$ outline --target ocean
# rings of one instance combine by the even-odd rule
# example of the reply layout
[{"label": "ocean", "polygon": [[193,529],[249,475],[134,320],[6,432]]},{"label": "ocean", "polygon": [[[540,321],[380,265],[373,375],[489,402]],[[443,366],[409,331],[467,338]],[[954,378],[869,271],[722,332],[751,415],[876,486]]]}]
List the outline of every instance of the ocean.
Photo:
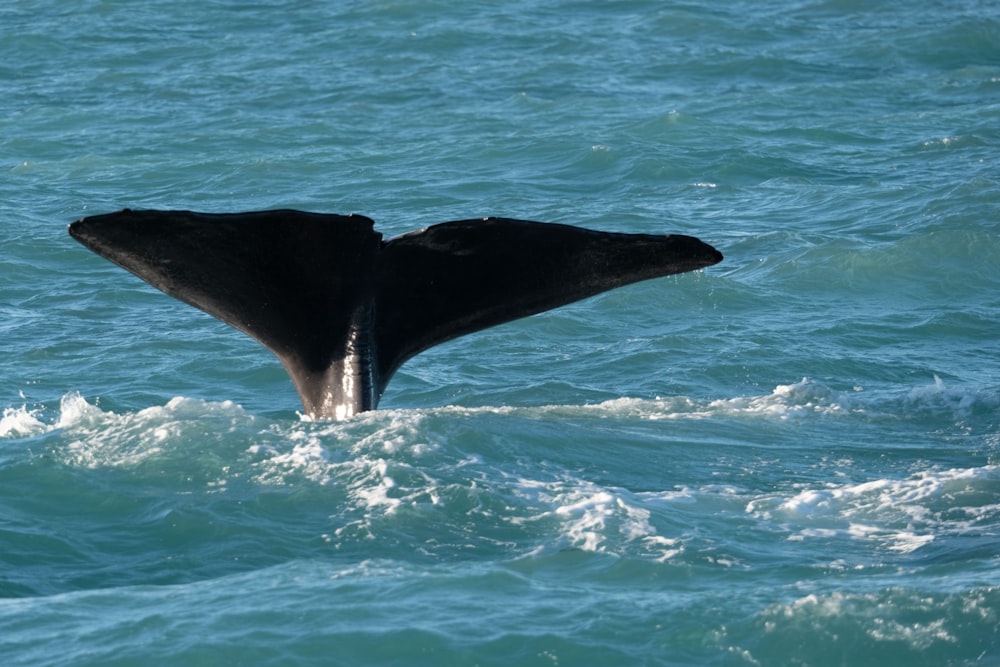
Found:
[{"label": "ocean", "polygon": [[[912,3],[842,0],[452,2],[409,0],[235,2],[231,0],[17,0],[0,7],[0,657],[4,665],[524,665],[1000,665],[1000,4],[976,0]],[[278,360],[250,338],[158,291],[72,241],[65,226],[76,219],[129,207],[225,212],[280,208],[369,215],[386,238],[444,221],[496,215],[614,231],[693,234],[725,253],[724,262],[697,272],[647,281],[449,342],[407,361],[390,384],[379,409],[344,421],[309,421]]]}]

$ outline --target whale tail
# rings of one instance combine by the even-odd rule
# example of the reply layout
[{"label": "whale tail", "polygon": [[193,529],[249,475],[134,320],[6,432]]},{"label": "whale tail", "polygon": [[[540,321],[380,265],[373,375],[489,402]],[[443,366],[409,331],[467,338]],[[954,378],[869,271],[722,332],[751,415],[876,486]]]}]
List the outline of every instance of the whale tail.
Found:
[{"label": "whale tail", "polygon": [[373,221],[366,217],[279,210],[227,214],[127,210],[84,218],[68,226],[74,239],[159,289],[214,316],[259,341],[279,358],[290,376],[311,418],[342,418],[376,407],[393,373],[410,357],[432,346],[469,333],[566,304],[629,283],[704,268],[722,260],[721,252],[691,236],[599,232],[565,225],[494,218],[448,222],[386,240],[373,229]]}]

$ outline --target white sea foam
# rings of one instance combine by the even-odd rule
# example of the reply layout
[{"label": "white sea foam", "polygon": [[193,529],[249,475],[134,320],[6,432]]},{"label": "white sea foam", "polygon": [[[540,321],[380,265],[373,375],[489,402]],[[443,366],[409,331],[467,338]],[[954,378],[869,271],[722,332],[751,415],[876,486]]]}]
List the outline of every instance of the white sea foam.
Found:
[{"label": "white sea foam", "polygon": [[100,410],[86,402],[82,396],[75,392],[63,396],[60,402],[58,415],[54,421],[43,421],[43,412],[42,408],[30,409],[25,406],[5,408],[0,419],[0,437],[25,437],[43,434],[54,430],[73,426],[79,423],[88,415],[100,414]]},{"label": "white sea foam", "polygon": [[65,435],[66,444],[58,449],[66,463],[80,467],[131,466],[168,451],[184,455],[181,444],[187,439],[200,436],[205,430],[204,419],[222,419],[226,429],[232,429],[234,420],[253,420],[232,402],[212,403],[190,398],[174,398],[162,406],[153,406],[134,412],[119,413],[103,410],[95,403],[89,402],[75,391],[61,398],[58,415],[52,422],[35,427],[42,433],[58,431]]},{"label": "white sea foam", "polygon": [[316,483],[323,484],[329,483],[331,476],[331,467],[328,452],[318,439],[303,432],[296,432],[287,437],[292,443],[292,449],[285,451],[280,451],[270,446],[255,444],[248,449],[248,453],[255,455],[263,455],[263,461],[258,464],[260,471],[256,479],[263,483],[285,483],[289,475],[302,476]]},{"label": "white sea foam", "polygon": [[[905,478],[816,485],[790,492],[748,497],[738,490],[721,491],[700,487],[641,493],[597,484],[571,472],[553,469],[522,477],[488,470],[482,454],[464,452],[436,429],[451,428],[455,420],[436,417],[473,417],[495,414],[531,420],[569,415],[653,419],[742,414],[789,418],[797,411],[848,414],[861,409],[852,404],[856,392],[834,393],[822,385],[804,379],[759,397],[702,402],[686,398],[648,400],[620,399],[592,406],[551,406],[539,408],[446,408],[369,413],[344,422],[260,424],[234,404],[176,397],[165,404],[123,414],[106,411],[75,393],[63,397],[57,418],[48,424],[38,412],[14,407],[4,412],[3,433],[10,437],[64,428],[67,442],[61,449],[67,462],[81,467],[132,466],[159,456],[184,457],[187,442],[214,442],[229,429],[243,429],[240,437],[219,440],[241,448],[225,459],[256,484],[282,486],[302,483],[332,486],[346,494],[342,525],[329,534],[375,534],[377,522],[406,508],[447,507],[451,499],[472,500],[470,512],[487,517],[489,510],[475,507],[476,493],[508,504],[501,521],[511,525],[547,525],[562,535],[563,543],[585,551],[619,554],[625,551],[662,562],[684,552],[686,539],[656,527],[662,503],[687,505],[723,494],[728,499],[722,513],[743,508],[758,520],[778,524],[791,542],[842,537],[872,542],[887,550],[909,554],[935,542],[941,530],[957,531],[987,513],[1000,511],[1000,503],[985,508],[980,501],[961,502],[965,485],[997,484],[998,467],[926,471]],[[924,390],[931,401],[938,400],[940,385]],[[223,489],[226,476],[221,470],[211,484]],[[920,391],[908,393],[908,400],[924,400]]]},{"label": "white sea foam", "polygon": [[562,536],[573,548],[598,553],[620,553],[627,548],[637,549],[652,560],[663,561],[683,552],[683,545],[679,539],[658,534],[651,521],[652,512],[644,506],[644,500],[622,489],[605,487],[580,479],[565,476],[560,479],[547,481],[523,479],[517,480],[516,493],[538,512],[512,519],[512,523],[524,525],[540,522],[555,521]]},{"label": "white sea foam", "polygon": [[432,409],[425,412],[433,412],[473,414],[480,412],[546,417],[595,416],[610,418],[632,418],[654,420],[705,419],[721,416],[758,416],[784,420],[816,414],[825,415],[837,415],[865,411],[865,402],[857,397],[863,388],[853,386],[850,391],[836,391],[808,378],[803,378],[798,382],[777,386],[770,393],[754,396],[714,399],[698,399],[682,396],[647,399],[624,397],[586,405],[553,405],[534,407],[486,407],[478,408],[448,407]]},{"label": "white sea foam", "polygon": [[[818,512],[846,512],[850,514],[861,512],[900,511],[925,499],[941,495],[945,487],[955,487],[957,482],[969,480],[996,479],[1000,466],[986,466],[980,468],[958,469],[921,472],[902,480],[881,479],[862,483],[805,490],[782,502],[777,509],[798,514],[814,514]],[[922,510],[914,508],[912,518],[921,518]]]},{"label": "white sea foam", "polygon": [[[389,416],[418,426],[422,417],[447,416],[505,415],[541,419],[589,417],[622,419],[669,420],[694,420],[730,417],[760,418],[783,421],[819,416],[841,417],[851,415],[890,416],[922,410],[945,410],[961,420],[977,409],[994,409],[1000,407],[1000,395],[948,385],[937,376],[931,376],[928,381],[917,385],[872,392],[853,384],[847,389],[835,389],[808,377],[786,384],[778,384],[769,393],[723,398],[696,398],[685,396],[672,396],[652,398],[621,397],[590,404],[557,404],[534,406],[444,406],[433,408],[380,410],[378,420]],[[349,420],[358,423],[372,418],[370,413],[364,413]],[[301,415],[302,422],[312,421]]]},{"label": "white sea foam", "polygon": [[306,422],[288,425],[274,424],[246,451],[254,460],[251,466],[251,476],[257,484],[280,487],[301,485],[304,480],[314,485],[329,486],[344,497],[332,519],[339,525],[323,536],[328,542],[337,543],[346,540],[374,538],[382,529],[379,524],[392,520],[401,508],[423,508],[439,506],[449,483],[438,478],[439,473],[469,465],[468,456],[460,460],[424,461],[439,448],[423,439],[419,426],[426,415],[421,411],[388,411],[379,413],[366,413],[342,422]]},{"label": "white sea foam", "polygon": [[[858,386],[847,392],[834,391],[808,378],[804,378],[798,382],[778,386],[770,393],[756,396],[715,399],[697,399],[684,396],[666,397],[651,399],[623,397],[592,404],[576,405],[510,406],[489,406],[475,407],[449,406],[423,409],[418,412],[427,415],[462,415],[491,414],[546,418],[557,418],[581,416],[593,416],[605,418],[631,418],[655,420],[680,419],[702,419],[728,415],[758,415],[783,419],[810,414],[842,414],[859,409],[852,394],[862,391]],[[408,411],[400,410],[392,412],[402,414]]]},{"label": "white sea foam", "polygon": [[4,409],[0,421],[0,438],[13,437],[26,437],[46,432],[49,427],[37,417],[41,410],[33,409],[28,409],[25,405],[17,408],[12,407]]},{"label": "white sea foam", "polygon": [[856,384],[845,390],[834,389],[807,377],[793,383],[777,385],[773,390],[765,394],[727,398],[705,399],[680,396],[645,399],[624,397],[582,406],[544,406],[536,408],[483,408],[494,412],[544,416],[560,416],[589,415],[612,418],[659,420],[684,420],[726,417],[760,418],[783,421],[815,417],[844,417],[855,415],[871,417],[908,415],[924,411],[943,411],[958,421],[967,419],[978,410],[988,411],[1000,408],[1000,395],[959,386],[949,386],[936,375],[927,382],[910,387],[871,392]]},{"label": "white sea foam", "polygon": [[860,594],[840,591],[827,594],[809,594],[785,604],[775,605],[764,611],[760,616],[766,630],[770,632],[789,624],[812,626],[817,630],[817,641],[836,640],[837,633],[846,631],[845,623],[855,626],[872,641],[879,643],[903,643],[917,650],[925,650],[937,643],[954,643],[958,640],[952,629],[956,619],[945,620],[939,610],[943,601],[938,597],[931,597],[915,591],[889,590],[884,592]]},{"label": "white sea foam", "polygon": [[982,516],[994,515],[1000,508],[1000,503],[981,504],[981,496],[1000,483],[1000,466],[986,466],[977,468],[922,471],[904,479],[882,479],[853,484],[827,485],[822,488],[805,489],[791,496],[772,495],[752,500],[747,504],[746,512],[762,520],[781,522],[790,532],[787,539],[795,541],[844,535],[860,540],[875,541],[890,550],[902,553],[915,551],[935,541],[942,530],[952,533],[961,532]]}]

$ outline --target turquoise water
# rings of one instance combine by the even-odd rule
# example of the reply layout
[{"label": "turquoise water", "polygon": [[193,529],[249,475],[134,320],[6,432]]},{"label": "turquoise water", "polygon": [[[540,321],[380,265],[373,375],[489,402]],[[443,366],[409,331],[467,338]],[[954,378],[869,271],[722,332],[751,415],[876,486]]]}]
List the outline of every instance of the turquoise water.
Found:
[{"label": "turquoise water", "polygon": [[[1000,665],[1000,7],[990,2],[787,2],[436,2],[428,0],[276,3],[22,0],[0,7],[0,350],[0,654],[5,665],[781,665]],[[225,211],[286,207],[372,216],[387,236],[446,220],[499,215],[621,231],[693,234],[723,250],[725,262],[701,272],[642,283],[442,345],[407,362],[391,383],[379,410],[338,424],[302,420],[296,394],[276,359],[247,337],[153,289],[70,240],[66,223],[127,206]]]}]

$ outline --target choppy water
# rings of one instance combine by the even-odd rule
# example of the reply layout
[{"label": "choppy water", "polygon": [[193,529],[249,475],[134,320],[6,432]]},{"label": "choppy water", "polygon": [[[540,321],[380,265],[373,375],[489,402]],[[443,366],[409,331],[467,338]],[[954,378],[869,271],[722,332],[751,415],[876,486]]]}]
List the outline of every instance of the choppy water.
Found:
[{"label": "choppy water", "polygon": [[[432,2],[65,2],[24,0],[0,7],[0,161],[0,654],[5,665],[294,664],[505,665],[773,665],[1000,664],[1000,7],[974,0],[923,4],[831,2]],[[206,315],[168,298],[72,242],[64,226],[75,218],[126,206],[226,211],[282,207],[370,215],[388,236],[449,219],[501,215],[624,231],[689,233],[720,247],[727,260],[703,272],[647,282],[449,343],[413,359],[396,375],[378,411],[339,424],[302,421],[289,379],[267,351]]]}]

